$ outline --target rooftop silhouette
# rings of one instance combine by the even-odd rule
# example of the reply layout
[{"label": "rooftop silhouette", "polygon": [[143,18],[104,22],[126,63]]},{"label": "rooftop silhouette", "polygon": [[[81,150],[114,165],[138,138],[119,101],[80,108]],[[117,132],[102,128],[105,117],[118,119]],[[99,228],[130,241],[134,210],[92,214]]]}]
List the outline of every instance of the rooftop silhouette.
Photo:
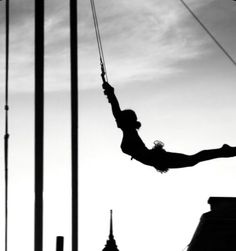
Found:
[{"label": "rooftop silhouette", "polygon": [[114,238],[113,231],[113,218],[112,213],[113,213],[111,209],[110,214],[110,229],[109,238],[106,243],[105,248],[104,247],[103,251],[119,251],[119,249],[117,247],[116,242]]},{"label": "rooftop silhouette", "polygon": [[203,214],[201,217],[200,222],[191,241],[189,246],[188,251],[234,251],[236,250],[236,198],[232,197],[210,197],[208,201],[211,207],[211,211]]}]

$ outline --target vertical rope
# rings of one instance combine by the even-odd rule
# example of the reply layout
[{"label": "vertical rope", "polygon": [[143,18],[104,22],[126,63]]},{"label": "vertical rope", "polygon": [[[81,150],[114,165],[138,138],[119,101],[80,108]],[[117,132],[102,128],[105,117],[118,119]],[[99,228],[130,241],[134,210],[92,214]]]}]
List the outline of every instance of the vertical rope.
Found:
[{"label": "vertical rope", "polygon": [[78,66],[77,31],[77,0],[70,0],[70,47],[71,69],[71,160],[72,158],[71,167],[71,172],[72,178],[71,176],[72,188],[72,205],[71,203],[72,209],[72,251],[78,251]]},{"label": "vertical rope", "polygon": [[8,112],[9,108],[8,103],[8,89],[9,69],[9,0],[6,0],[6,39],[5,43],[6,49],[6,55],[5,64],[6,62],[5,71],[5,128],[4,145],[5,171],[5,251],[9,250],[8,249],[8,141],[9,137],[8,128]]},{"label": "vertical rope", "polygon": [[34,251],[43,251],[43,158],[44,120],[44,0],[35,0],[35,229],[34,236],[35,234],[34,245]]},{"label": "vertical rope", "polygon": [[93,14],[93,18],[95,31],[96,37],[98,48],[102,70],[103,72],[103,68],[105,72],[105,76],[107,83],[108,81],[108,79],[106,67],[104,55],[102,45],[101,37],[99,29],[98,21],[96,11],[95,4],[94,0],[90,0],[92,13]]}]

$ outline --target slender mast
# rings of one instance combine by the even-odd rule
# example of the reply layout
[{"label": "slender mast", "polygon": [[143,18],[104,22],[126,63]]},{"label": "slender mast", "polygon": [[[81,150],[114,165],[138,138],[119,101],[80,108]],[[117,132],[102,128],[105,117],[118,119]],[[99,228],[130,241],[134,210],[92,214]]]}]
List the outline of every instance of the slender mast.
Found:
[{"label": "slender mast", "polygon": [[35,0],[35,230],[34,251],[43,251],[43,145],[44,127],[43,129],[44,121],[44,0]]},{"label": "slender mast", "polygon": [[5,50],[6,55],[5,64],[6,62],[5,75],[5,129],[4,144],[4,148],[5,154],[4,152],[5,164],[5,251],[9,250],[8,249],[8,141],[9,137],[8,128],[8,112],[9,108],[8,103],[8,89],[9,69],[9,0],[6,0],[6,9],[5,7],[6,13],[6,38],[5,42],[6,52]]},{"label": "slender mast", "polygon": [[109,239],[114,239],[113,232],[113,212],[114,211],[110,210],[110,230]]},{"label": "slender mast", "polygon": [[71,176],[72,186],[72,251],[78,251],[78,72],[77,39],[77,0],[70,0],[70,41],[71,75],[71,149],[72,147],[71,153],[72,163],[71,170],[72,178]]}]

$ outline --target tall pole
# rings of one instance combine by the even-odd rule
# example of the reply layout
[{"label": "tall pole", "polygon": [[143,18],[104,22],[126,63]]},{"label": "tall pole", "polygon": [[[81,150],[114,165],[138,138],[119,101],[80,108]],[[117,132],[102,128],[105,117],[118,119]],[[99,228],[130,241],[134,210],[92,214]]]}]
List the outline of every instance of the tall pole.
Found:
[{"label": "tall pole", "polygon": [[35,230],[34,251],[43,251],[43,138],[44,132],[43,128],[44,122],[44,0],[35,0]]},{"label": "tall pole", "polygon": [[72,168],[71,172],[72,176],[71,178],[72,184],[72,251],[78,251],[78,67],[77,44],[77,0],[70,0],[70,41],[71,75],[71,144],[72,152],[71,150]]},{"label": "tall pole", "polygon": [[71,150],[72,166],[72,172],[71,170],[72,178],[72,236],[72,251],[78,251],[78,67],[77,44],[77,0],[70,0],[70,43],[71,65],[71,144],[72,152]]},{"label": "tall pole", "polygon": [[8,112],[9,108],[8,103],[8,93],[9,65],[9,0],[6,0],[6,38],[5,42],[6,52],[6,57],[5,64],[6,62],[5,73],[5,129],[4,144],[4,148],[5,154],[4,152],[5,164],[5,251],[9,250],[8,249],[8,141],[9,137],[8,128]]},{"label": "tall pole", "polygon": [[56,251],[63,251],[64,249],[64,237],[62,236],[57,236],[56,241]]}]

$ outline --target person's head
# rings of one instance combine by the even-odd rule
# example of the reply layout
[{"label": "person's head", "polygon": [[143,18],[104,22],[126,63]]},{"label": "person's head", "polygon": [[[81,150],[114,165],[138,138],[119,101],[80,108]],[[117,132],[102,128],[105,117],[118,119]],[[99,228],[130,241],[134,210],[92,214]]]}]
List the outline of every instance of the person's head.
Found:
[{"label": "person's head", "polygon": [[121,120],[122,124],[126,126],[126,127],[138,129],[141,127],[141,124],[137,119],[136,113],[132,110],[128,109],[121,111]]}]

